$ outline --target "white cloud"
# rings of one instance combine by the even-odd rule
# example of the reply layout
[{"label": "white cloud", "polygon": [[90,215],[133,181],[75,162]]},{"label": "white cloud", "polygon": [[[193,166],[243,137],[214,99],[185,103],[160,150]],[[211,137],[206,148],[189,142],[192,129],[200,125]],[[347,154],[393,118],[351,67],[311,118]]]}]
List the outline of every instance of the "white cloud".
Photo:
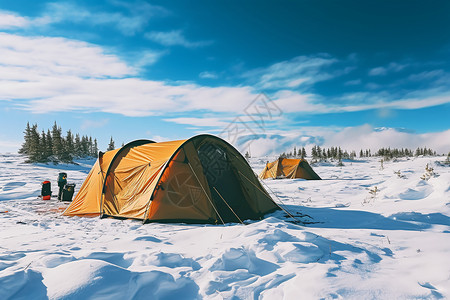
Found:
[{"label": "white cloud", "polygon": [[414,81],[418,81],[429,80],[438,78],[439,79],[445,76],[449,77],[447,76],[449,75],[442,70],[440,69],[438,70],[426,71],[416,74],[412,74],[407,78],[410,80]]},{"label": "white cloud", "polygon": [[28,37],[0,33],[0,100],[12,100],[21,107],[39,113],[70,110],[99,111],[115,113],[131,116],[145,116],[177,111],[208,110],[222,112],[239,112],[257,96],[247,87],[204,87],[193,84],[170,84],[160,81],[144,80],[134,77],[136,71],[125,64],[117,56],[103,52],[102,48],[87,43],[60,38]]},{"label": "white cloud", "polygon": [[217,73],[206,71],[199,73],[199,77],[205,79],[217,79],[218,77]]},{"label": "white cloud", "polygon": [[166,32],[157,32],[155,31],[144,34],[146,38],[153,41],[166,46],[182,46],[188,48],[196,48],[206,46],[212,44],[212,41],[201,41],[193,42],[186,39],[183,34],[181,30],[174,30]]},{"label": "white cloud", "polygon": [[143,51],[136,55],[140,58],[133,64],[138,68],[140,68],[152,65],[158,61],[161,57],[167,53],[168,52],[162,51],[157,51],[145,50],[147,51]]},{"label": "white cloud", "polygon": [[362,82],[361,79],[354,79],[356,80],[351,80],[344,83],[344,85],[350,86],[362,84],[360,83]]},{"label": "white cloud", "polygon": [[93,77],[97,78],[112,77],[121,77],[134,74],[135,71],[119,60],[116,56],[104,52],[102,48],[88,43],[60,38],[38,37],[26,37],[4,33],[0,33],[0,80],[7,80],[28,81],[37,84],[48,76],[56,78],[73,76],[78,78],[85,77]]},{"label": "white cloud", "polygon": [[128,15],[117,12],[91,11],[81,6],[71,2],[55,2],[47,4],[46,10],[43,16],[35,20],[36,25],[44,25],[62,23],[67,22],[91,24],[92,25],[103,25],[115,27],[126,35],[134,35],[136,32],[141,31],[151,18],[158,16],[164,16],[168,14],[168,11],[162,7],[142,2],[139,3],[139,9],[128,3],[116,1],[113,3],[119,6],[126,7],[129,11]]},{"label": "white cloud", "polygon": [[166,16],[170,14],[165,8],[142,1],[138,4],[118,1],[112,1],[115,5],[127,8],[128,13],[118,12],[92,11],[84,7],[73,2],[60,1],[46,4],[45,10],[42,15],[35,18],[19,16],[12,12],[6,11],[0,11],[0,29],[11,29],[48,26],[63,23],[80,23],[98,26],[108,26],[116,28],[125,35],[133,35],[142,30],[148,23],[150,19],[157,17]]},{"label": "white cloud", "polygon": [[224,127],[228,126],[231,120],[227,122],[223,121],[224,118],[206,118],[208,117],[203,118],[183,117],[179,118],[173,118],[163,119],[166,121],[173,122],[179,124],[191,125],[195,126],[208,127]]},{"label": "white cloud", "polygon": [[[309,84],[329,79],[337,75],[324,71],[325,68],[338,62],[338,60],[325,54],[321,54],[314,56],[299,56],[289,60],[280,62],[273,64],[266,68],[261,68],[249,71],[243,74],[243,77],[248,78],[252,81],[256,82],[256,86],[261,89],[297,88],[302,85]],[[345,73],[350,71],[349,68]]]},{"label": "white cloud", "polygon": [[370,70],[368,74],[371,76],[381,76],[386,75],[390,72],[397,72],[401,71],[405,68],[409,66],[408,65],[395,63],[396,62],[392,62],[385,66],[377,67]]},{"label": "white cloud", "polygon": [[5,11],[0,11],[0,29],[12,29],[23,28],[29,26],[30,22],[28,19],[21,16],[17,16],[17,15],[11,12]]},{"label": "white cloud", "polygon": [[369,71],[369,75],[371,76],[375,76],[386,75],[387,73],[387,69],[383,67],[378,67],[374,68]]}]

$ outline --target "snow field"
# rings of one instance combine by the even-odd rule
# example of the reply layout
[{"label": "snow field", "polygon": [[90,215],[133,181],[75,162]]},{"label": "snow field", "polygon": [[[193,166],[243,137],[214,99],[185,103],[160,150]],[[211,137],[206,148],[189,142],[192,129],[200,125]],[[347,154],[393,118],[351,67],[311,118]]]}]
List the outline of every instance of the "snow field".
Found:
[{"label": "snow field", "polygon": [[[56,178],[59,171],[68,171],[68,181],[77,183],[77,192],[94,161],[86,161],[77,166],[28,165],[23,163],[23,157],[13,154],[0,155],[0,281],[0,299],[201,299],[431,299],[450,298],[450,168],[434,163],[444,158],[418,158],[384,163],[382,170],[378,158],[352,162],[344,161],[344,167],[337,167],[332,163],[322,163],[312,167],[324,180],[320,181],[290,180],[265,180],[267,185],[301,224],[294,224],[292,219],[282,211],[275,212],[263,220],[237,224],[218,225],[146,224],[131,220],[65,217],[59,214],[68,205],[54,200],[44,201],[37,198],[42,180],[52,180],[53,195],[57,192]],[[428,162],[438,176],[425,180],[420,179]],[[259,173],[267,158],[251,159],[251,164]]]}]

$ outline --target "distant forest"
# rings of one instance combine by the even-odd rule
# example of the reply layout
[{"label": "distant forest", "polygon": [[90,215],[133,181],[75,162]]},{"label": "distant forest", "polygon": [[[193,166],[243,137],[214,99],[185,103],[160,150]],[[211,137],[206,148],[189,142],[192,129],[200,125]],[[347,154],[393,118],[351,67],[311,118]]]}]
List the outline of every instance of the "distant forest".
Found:
[{"label": "distant forest", "polygon": [[[429,148],[418,148],[414,151],[409,149],[403,148],[400,149],[387,147],[389,148],[382,148],[374,153],[369,149],[359,151],[359,157],[362,158],[375,156],[376,157],[382,157],[386,160],[403,157],[424,156],[437,156],[436,152]],[[322,148],[316,145],[312,147],[310,156],[313,161],[321,161],[329,159],[339,160],[346,159],[352,160],[357,158],[357,154],[354,150],[350,152],[346,150],[342,150],[341,147]],[[283,152],[279,157],[286,158],[303,158],[307,157],[306,152],[304,147],[298,149],[294,147],[293,151],[287,153]]]},{"label": "distant forest", "polygon": [[[61,127],[55,122],[51,130],[50,129],[39,132],[37,124],[30,125],[28,122],[24,131],[24,142],[18,152],[28,157],[27,162],[32,163],[39,162],[43,163],[50,162],[59,163],[57,162],[68,163],[73,162],[73,159],[78,158],[82,158],[97,157],[99,149],[98,148],[97,139],[93,138],[90,136],[80,136],[78,133],[74,135],[70,129],[67,132],[65,136],[63,136]],[[112,136],[107,150],[114,150],[114,142]]]}]

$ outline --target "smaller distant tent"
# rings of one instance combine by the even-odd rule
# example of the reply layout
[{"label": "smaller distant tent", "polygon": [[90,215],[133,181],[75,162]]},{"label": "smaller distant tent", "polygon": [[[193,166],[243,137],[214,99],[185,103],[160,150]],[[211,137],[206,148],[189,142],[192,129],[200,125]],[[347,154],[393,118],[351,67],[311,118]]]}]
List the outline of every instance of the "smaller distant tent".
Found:
[{"label": "smaller distant tent", "polygon": [[319,180],[321,179],[314,171],[305,159],[295,159],[279,158],[273,162],[267,163],[264,169],[259,176],[261,179],[274,178],[278,179],[282,178],[286,178],[291,179],[300,178],[310,180]]}]

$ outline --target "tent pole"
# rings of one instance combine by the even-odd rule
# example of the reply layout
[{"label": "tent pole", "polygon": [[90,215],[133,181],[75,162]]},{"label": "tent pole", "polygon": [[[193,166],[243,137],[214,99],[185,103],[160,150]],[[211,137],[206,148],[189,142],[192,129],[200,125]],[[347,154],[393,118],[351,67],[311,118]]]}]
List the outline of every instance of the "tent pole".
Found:
[{"label": "tent pole", "polygon": [[[295,218],[295,217],[284,208],[274,201],[273,200],[273,199],[269,197],[273,202],[289,216],[295,221],[298,222],[300,221]],[[242,175],[252,184],[262,193],[267,196],[269,196],[265,193],[249,179],[242,173],[243,172],[237,171]],[[276,194],[266,185],[269,189],[277,198],[280,202],[284,205],[284,204]]]},{"label": "tent pole", "polygon": [[236,217],[239,221],[241,224],[245,224],[242,221],[230,206],[225,200],[215,187],[213,187],[213,188],[224,202]]},{"label": "tent pole", "polygon": [[207,198],[211,204],[214,209],[216,213],[220,219],[223,225],[225,225],[224,221],[223,220],[213,203],[200,181],[192,167],[189,161],[188,164],[194,175],[199,183]]}]

